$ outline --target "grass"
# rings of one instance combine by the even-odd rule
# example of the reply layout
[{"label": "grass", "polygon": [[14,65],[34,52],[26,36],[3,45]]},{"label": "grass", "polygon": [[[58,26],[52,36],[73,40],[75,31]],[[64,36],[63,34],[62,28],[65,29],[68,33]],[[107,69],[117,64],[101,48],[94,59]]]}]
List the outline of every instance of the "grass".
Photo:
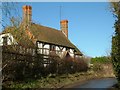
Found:
[{"label": "grass", "polygon": [[79,79],[78,77],[80,76],[80,73],[74,73],[76,74],[71,74],[65,75],[57,76],[53,78],[54,77],[49,77],[49,76],[45,78],[42,77],[41,79],[33,80],[29,81],[29,80],[25,82],[19,83],[17,83],[15,82],[10,85],[10,88],[48,88],[46,87],[53,88],[59,88],[70,83]]},{"label": "grass", "polygon": [[92,69],[91,69],[86,72],[78,72],[74,74],[67,74],[59,75],[51,74],[46,77],[42,77],[35,80],[27,80],[20,82],[15,82],[13,81],[8,84],[5,81],[5,85],[3,82],[3,87],[4,85],[8,88],[16,88],[14,89],[18,90],[22,88],[57,88],[66,87],[68,85],[72,86],[70,85],[73,84],[77,82],[84,82],[88,80],[93,79],[107,77],[114,77],[114,74],[112,68],[112,64],[110,62],[106,63],[107,60],[103,61],[101,58],[101,61],[95,60],[94,59],[94,64]]},{"label": "grass", "polygon": [[[93,71],[89,71],[87,72],[83,72],[72,74],[57,76],[53,77],[53,76],[52,74],[45,78],[43,77],[36,80],[28,80],[21,82],[10,82],[12,83],[8,86],[7,84],[7,88],[15,88],[17,90],[23,88],[59,88],[64,87],[68,85],[74,84],[76,82],[83,82],[90,79],[97,78],[107,77],[111,77],[112,76],[103,75],[102,76],[103,72],[98,73]],[[108,75],[110,75],[109,73]]]}]

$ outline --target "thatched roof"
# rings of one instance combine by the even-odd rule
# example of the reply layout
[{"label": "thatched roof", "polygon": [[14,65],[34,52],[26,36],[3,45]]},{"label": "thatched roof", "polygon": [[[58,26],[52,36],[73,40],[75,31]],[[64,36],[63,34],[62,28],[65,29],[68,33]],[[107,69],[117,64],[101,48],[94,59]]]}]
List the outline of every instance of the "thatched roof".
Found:
[{"label": "thatched roof", "polygon": [[[65,38],[65,35],[59,30],[58,30],[48,27],[36,24],[31,23],[33,24],[31,25],[29,31],[30,29],[30,31],[34,36],[35,39],[37,39],[37,41],[48,43],[57,45],[70,48],[74,48],[75,49],[77,53],[76,54],[82,55],[82,54],[77,47],[70,42],[66,36]],[[27,34],[26,36],[25,30],[21,27],[17,28],[13,27],[8,27],[10,28],[6,28],[2,33],[11,33],[19,44],[23,45],[27,47],[33,47],[35,46],[31,39],[30,40]]]}]

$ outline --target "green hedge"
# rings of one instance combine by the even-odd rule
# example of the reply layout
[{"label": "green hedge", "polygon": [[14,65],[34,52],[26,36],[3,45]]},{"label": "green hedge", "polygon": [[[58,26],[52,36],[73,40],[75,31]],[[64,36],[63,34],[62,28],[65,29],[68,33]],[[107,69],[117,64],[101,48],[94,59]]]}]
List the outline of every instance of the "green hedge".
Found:
[{"label": "green hedge", "polygon": [[114,15],[117,17],[114,25],[115,31],[115,33],[113,37],[112,38],[112,53],[111,53],[113,65],[114,67],[115,74],[118,80],[118,85],[120,88],[120,2],[116,2],[118,3],[112,3],[113,5],[114,11]]},{"label": "green hedge", "polygon": [[120,87],[120,35],[116,34],[113,38],[112,36],[112,53],[111,53],[113,65],[114,67],[115,74],[117,78],[119,83],[118,83]]},{"label": "green hedge", "polygon": [[39,54],[31,55],[26,52],[23,54],[22,54],[18,52],[12,52],[14,51],[10,49],[9,51],[6,46],[5,50],[6,48],[5,52],[3,47],[3,57],[2,64],[3,66],[2,73],[4,80],[3,78],[3,82],[6,81],[16,81],[16,80],[20,81],[26,79],[30,79],[28,78],[32,79],[36,78],[45,77],[50,74],[65,74],[78,72],[82,71],[86,71],[88,68],[88,67],[87,63],[83,62],[85,61],[84,58],[74,59],[73,58],[61,59],[59,57],[55,56],[49,56],[49,60],[47,61],[51,62],[45,67],[44,66],[44,61],[43,57],[44,55]]},{"label": "green hedge", "polygon": [[100,57],[96,57],[91,59],[91,63],[94,63],[92,64],[97,63],[111,63],[111,57],[109,56],[104,56]]}]

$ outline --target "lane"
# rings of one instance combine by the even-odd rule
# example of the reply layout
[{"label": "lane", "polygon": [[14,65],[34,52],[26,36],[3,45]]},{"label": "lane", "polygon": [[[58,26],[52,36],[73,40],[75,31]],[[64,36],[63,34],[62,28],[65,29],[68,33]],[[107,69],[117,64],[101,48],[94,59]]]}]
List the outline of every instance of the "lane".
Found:
[{"label": "lane", "polygon": [[83,84],[75,86],[74,88],[108,88],[112,86],[117,83],[117,82],[116,78],[104,78],[102,79],[97,79],[91,80]]}]

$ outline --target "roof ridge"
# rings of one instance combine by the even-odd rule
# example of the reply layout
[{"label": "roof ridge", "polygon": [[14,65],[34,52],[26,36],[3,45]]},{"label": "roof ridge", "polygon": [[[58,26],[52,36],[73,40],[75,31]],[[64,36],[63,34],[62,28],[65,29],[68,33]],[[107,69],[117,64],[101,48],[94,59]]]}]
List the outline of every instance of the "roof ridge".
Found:
[{"label": "roof ridge", "polygon": [[66,37],[62,31],[54,28],[42,25],[34,23],[33,22],[34,25],[41,26],[47,28],[48,28],[57,32],[61,33],[64,37],[65,38],[72,44],[72,42]]},{"label": "roof ridge", "polygon": [[54,28],[46,26],[39,24],[34,23],[32,24],[36,25],[48,28],[52,30],[54,30],[63,34],[68,41],[70,42],[70,41],[64,34],[61,30]]}]

